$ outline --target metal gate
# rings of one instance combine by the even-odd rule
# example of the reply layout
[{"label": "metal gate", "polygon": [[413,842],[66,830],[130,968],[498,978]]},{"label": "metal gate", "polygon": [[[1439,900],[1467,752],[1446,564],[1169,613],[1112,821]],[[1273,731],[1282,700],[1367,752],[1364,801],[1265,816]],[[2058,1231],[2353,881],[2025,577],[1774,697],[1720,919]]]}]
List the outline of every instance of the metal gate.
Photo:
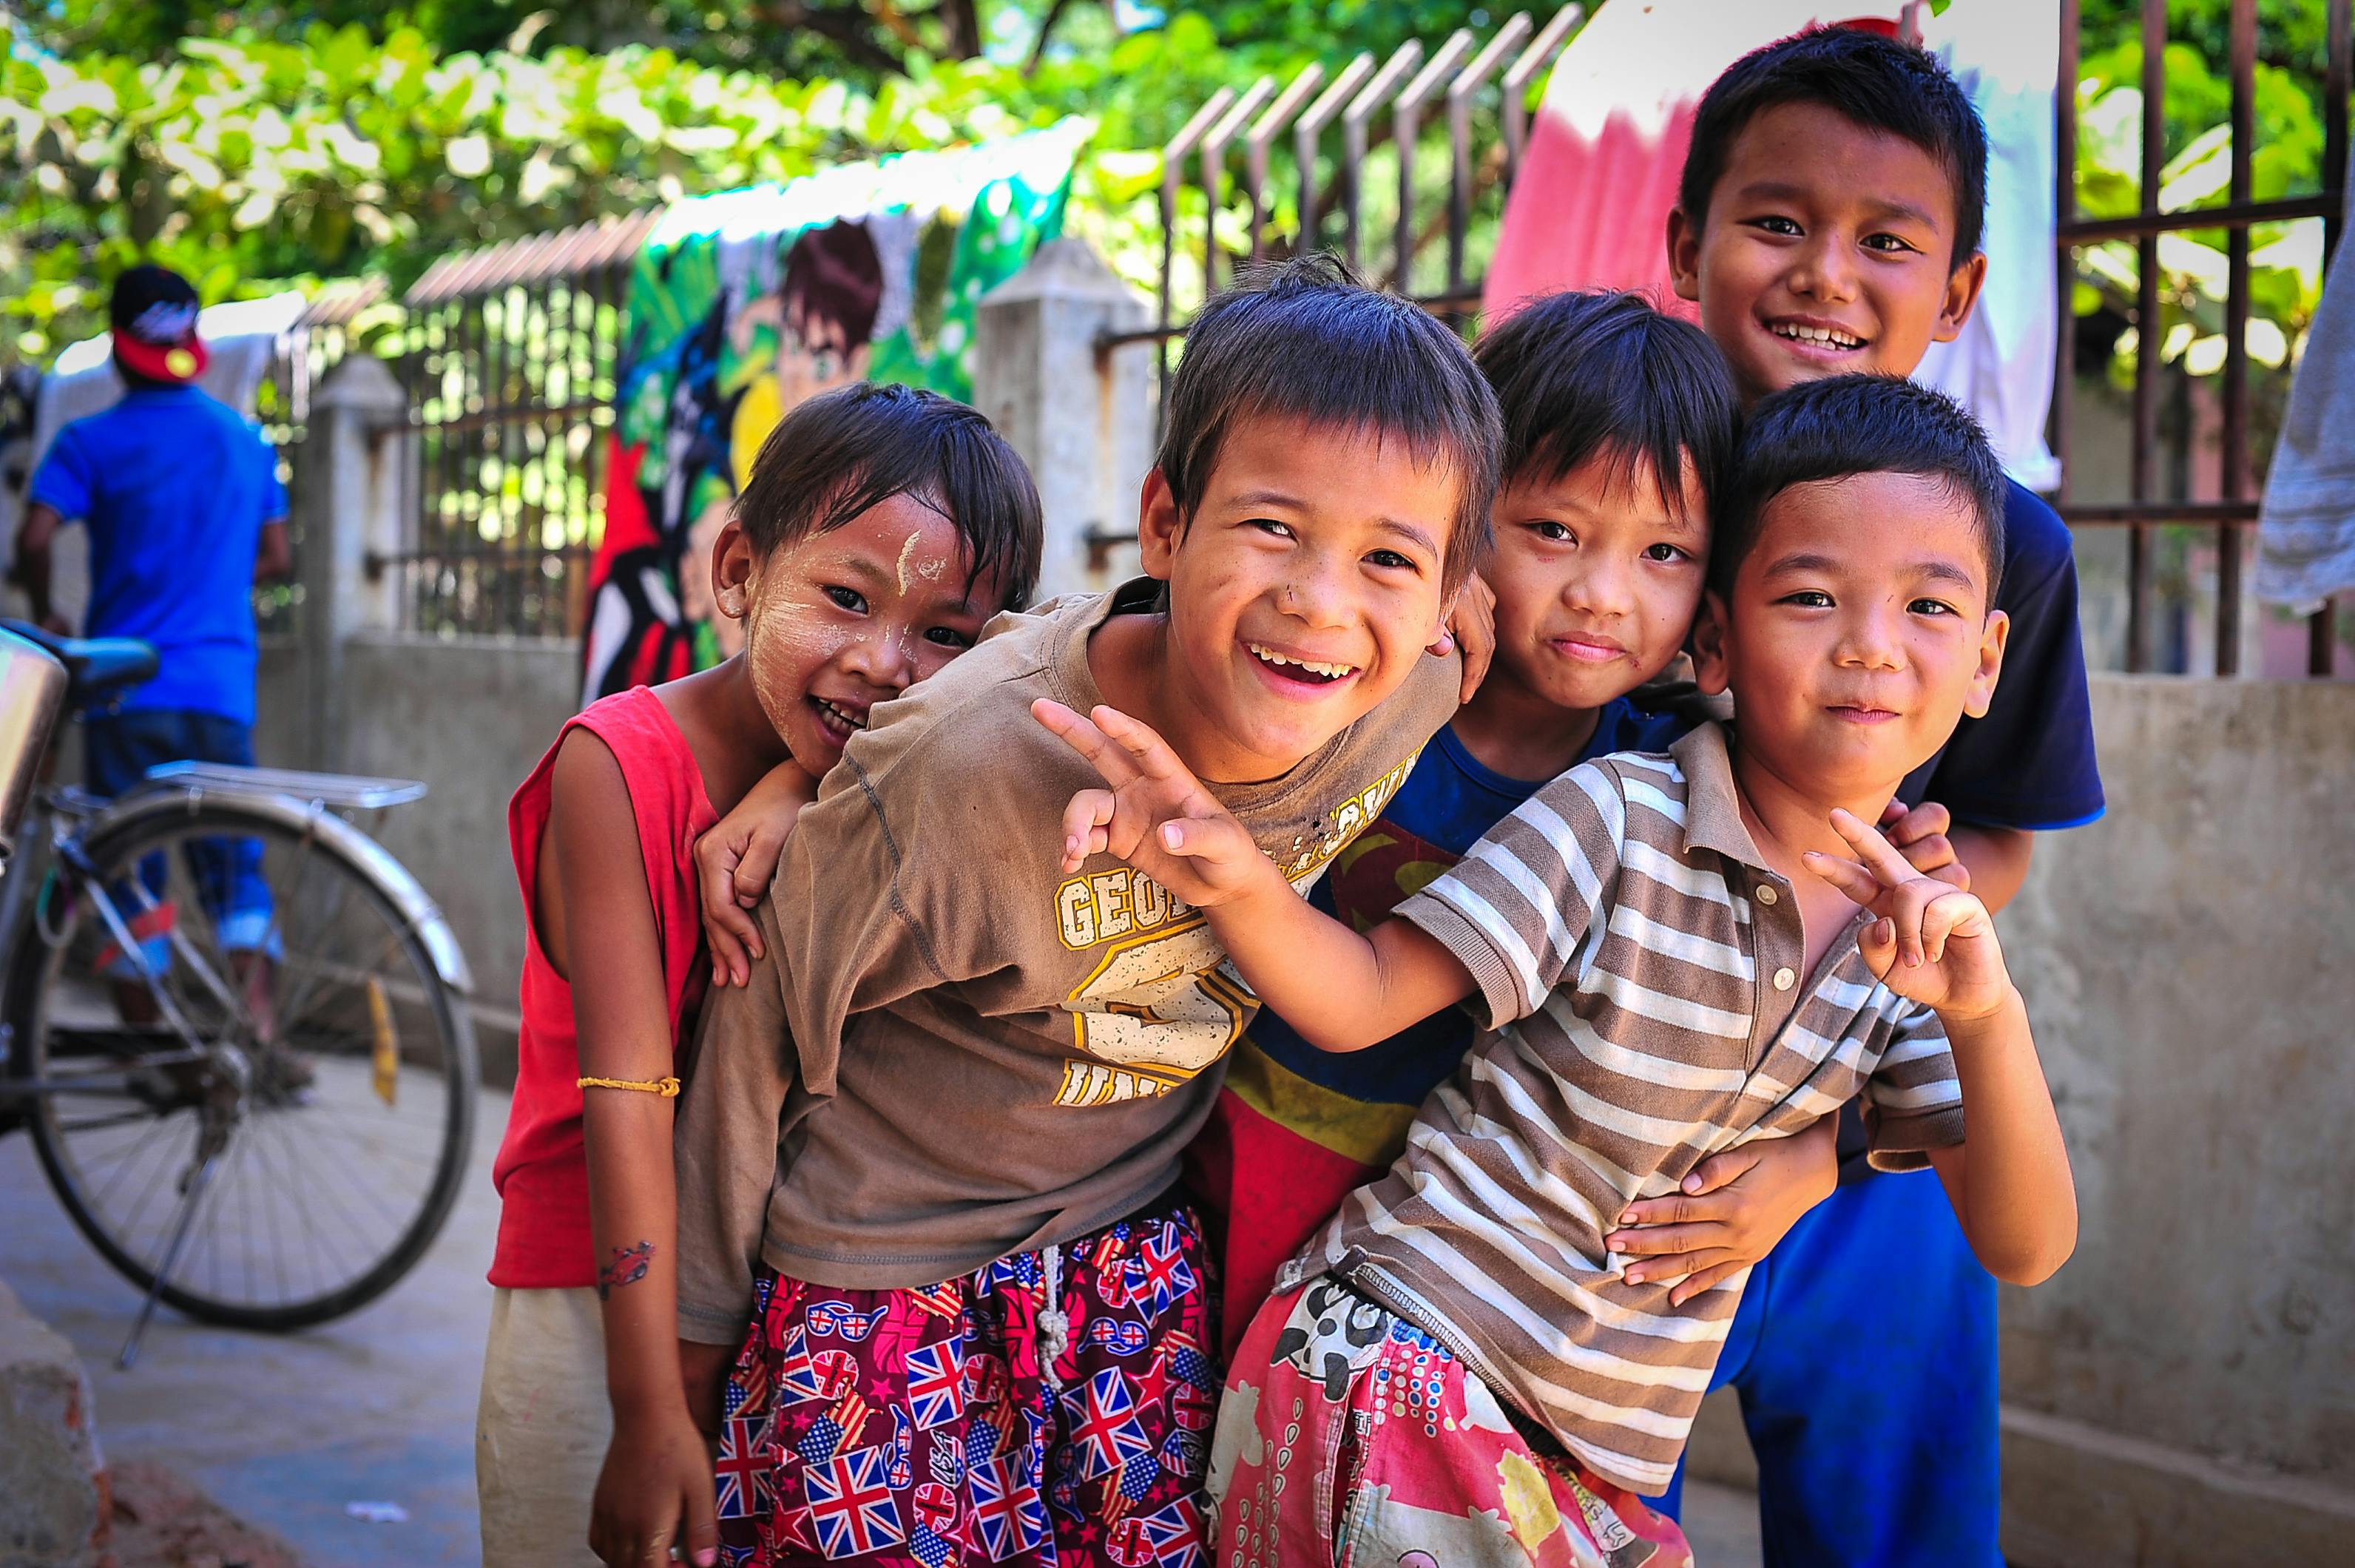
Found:
[{"label": "metal gate", "polygon": [[[2231,0],[2231,178],[2225,204],[2168,211],[2158,206],[2164,149],[2166,0],[2144,0],[2142,211],[2131,217],[2089,222],[2075,216],[2081,4],[2062,0],[2057,121],[2056,277],[2061,315],[2051,433],[2064,473],[2057,507],[2073,528],[2126,528],[2129,548],[2125,667],[2151,669],[2158,528],[2190,525],[2211,535],[2218,548],[2213,667],[2220,676],[2237,673],[2244,615],[2243,565],[2257,507],[2249,414],[2250,229],[2255,225],[2316,218],[2325,225],[2325,260],[2337,247],[2347,204],[2350,0],[2326,0],[2329,39],[2320,93],[2325,146],[2319,191],[2261,203],[2251,200],[2258,29],[2255,0]],[[1462,322],[1480,305],[1480,281],[1467,262],[1467,226],[1476,202],[1503,200],[1527,147],[1526,96],[1579,26],[1583,7],[1568,5],[1539,30],[1522,13],[1481,44],[1462,29],[1434,47],[1411,39],[1380,65],[1362,53],[1331,77],[1313,65],[1279,91],[1273,77],[1213,94],[1167,146],[1160,205],[1163,241],[1156,325],[1106,337],[1103,343],[1159,342],[1164,389],[1171,366],[1167,346],[1186,332],[1172,305],[1182,275],[1196,270],[1183,245],[1199,238],[1199,276],[1185,279],[1198,299],[1240,261],[1323,245],[1369,270],[1368,197],[1383,198],[1391,222],[1369,271],[1435,312]],[[2076,377],[2073,300],[2080,249],[2121,239],[2136,242],[2140,265],[2137,323],[2160,320],[2159,236],[2224,229],[2229,264],[2222,383],[2219,495],[2163,495],[2160,398],[2167,369],[2156,330],[2138,337],[2134,357],[2131,498],[2117,503],[2076,503],[2067,489]],[[2328,675],[2334,654],[2334,607],[2326,606],[2309,620],[2307,670]],[[1433,192],[1423,128],[1444,113],[1444,195]],[[1369,190],[1369,150],[1386,145],[1395,190]],[[1289,170],[1271,170],[1272,154],[1289,132]],[[1273,224],[1279,190],[1293,209],[1288,231]],[[1182,198],[1199,193],[1203,219],[1193,231]],[[1240,228],[1219,218],[1230,205],[1244,216]],[[1329,186],[1319,163],[1331,138]]]},{"label": "metal gate", "polygon": [[[2318,191],[2261,203],[2251,198],[2256,144],[2254,72],[2260,45],[2256,0],[2232,0],[2230,14],[2230,176],[2225,204],[2162,211],[2160,200],[2165,149],[2167,11],[2165,0],[2142,0],[2140,211],[2132,217],[2089,222],[2076,218],[2074,151],[2079,145],[2076,92],[2057,93],[2058,146],[2056,279],[2062,311],[2052,421],[2063,469],[2059,511],[2073,528],[2123,527],[2128,537],[2128,586],[2125,663],[2130,672],[2153,668],[2158,528],[2176,524],[2211,532],[2216,552],[2213,669],[2221,677],[2239,672],[2245,608],[2243,578],[2260,488],[2252,463],[2250,356],[2251,228],[2259,224],[2312,219],[2323,223],[2325,268],[2344,230],[2348,172],[2350,0],[2326,0],[2327,48],[2321,99],[2324,143]],[[2171,376],[2156,325],[2162,316],[2160,237],[2202,229],[2224,229],[2228,267],[2216,495],[2162,494],[2161,399]],[[2077,376],[2070,310],[2081,249],[2110,240],[2132,240],[2137,250],[2130,500],[2087,506],[2069,499],[2069,473]],[[2326,604],[2307,620],[2307,674],[2330,675],[2336,653],[2335,605]],[[2060,80],[2073,85],[2080,74],[2081,3],[2062,0]]]}]

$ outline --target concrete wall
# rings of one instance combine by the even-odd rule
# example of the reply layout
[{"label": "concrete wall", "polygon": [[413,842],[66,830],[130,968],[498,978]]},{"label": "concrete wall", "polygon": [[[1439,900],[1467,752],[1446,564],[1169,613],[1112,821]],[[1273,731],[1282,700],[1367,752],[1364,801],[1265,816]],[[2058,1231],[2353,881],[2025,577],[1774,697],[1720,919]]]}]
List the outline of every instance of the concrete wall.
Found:
[{"label": "concrete wall", "polygon": [[[513,1016],[524,949],[519,901],[506,836],[506,803],[578,705],[579,648],[571,642],[486,638],[448,639],[367,632],[345,644],[343,689],[336,697],[344,748],[328,764],[338,771],[420,779],[431,787],[426,798],[363,824],[407,865],[446,913],[474,971],[477,1028],[487,1079],[503,1085],[512,1080]],[[303,765],[309,753],[303,661],[292,645],[264,650],[256,750],[264,764]]]},{"label": "concrete wall", "polygon": [[[2125,1562],[2251,1561],[2225,1546],[2261,1538],[2265,1518],[2310,1531],[2277,1537],[2283,1561],[2325,1561],[2297,1544],[2355,1540],[2355,1201],[2347,1131],[2355,1096],[2355,685],[2095,677],[2093,700],[2109,811],[2099,824],[2042,840],[2030,881],[1999,923],[2028,1002],[2074,1162],[2083,1224],[2077,1254],[2051,1283],[2004,1297],[2009,1498],[2019,1562],[2059,1561],[2051,1544],[2096,1536],[2105,1559]],[[2165,1528],[2151,1510],[2169,1497],[2182,1529]]]}]

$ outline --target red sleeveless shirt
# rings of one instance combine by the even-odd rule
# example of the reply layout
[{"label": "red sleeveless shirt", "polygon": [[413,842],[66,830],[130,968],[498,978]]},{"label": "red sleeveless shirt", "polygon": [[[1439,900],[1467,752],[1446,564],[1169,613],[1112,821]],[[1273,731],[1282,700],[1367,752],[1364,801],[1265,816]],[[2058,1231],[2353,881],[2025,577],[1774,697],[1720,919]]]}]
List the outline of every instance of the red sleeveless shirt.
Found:
[{"label": "red sleeveless shirt", "polygon": [[[643,686],[602,699],[573,717],[513,799],[508,812],[511,848],[523,894],[527,946],[521,979],[517,1073],[508,1123],[492,1173],[504,1204],[488,1282],[507,1289],[589,1287],[595,1276],[582,1125],[583,1096],[570,987],[542,952],[535,920],[538,864],[550,813],[552,763],[566,734],[577,725],[597,735],[615,755],[627,786],[658,940],[675,1051],[708,980],[692,852],[695,840],[717,822],[701,774],[685,738],[657,697]],[[616,955],[573,952],[572,962],[612,962]]]}]

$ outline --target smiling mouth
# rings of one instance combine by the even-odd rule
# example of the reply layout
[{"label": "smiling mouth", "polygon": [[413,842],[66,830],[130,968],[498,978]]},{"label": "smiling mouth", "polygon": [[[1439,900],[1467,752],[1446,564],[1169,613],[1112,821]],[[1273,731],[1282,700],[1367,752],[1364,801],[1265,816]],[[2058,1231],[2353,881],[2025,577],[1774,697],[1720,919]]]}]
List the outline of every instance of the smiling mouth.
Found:
[{"label": "smiling mouth", "polygon": [[1838,329],[1790,323],[1773,323],[1767,329],[1776,336],[1811,348],[1851,351],[1862,348],[1868,340]]},{"label": "smiling mouth", "polygon": [[813,695],[808,700],[817,711],[822,728],[839,741],[846,741],[850,735],[866,730],[868,722],[867,713]]},{"label": "smiling mouth", "polygon": [[1246,643],[1246,649],[1265,667],[1284,679],[1313,685],[1332,685],[1357,673],[1357,667],[1345,663],[1312,660],[1284,655],[1263,645]]},{"label": "smiling mouth", "polygon": [[1828,710],[1844,721],[1860,724],[1878,724],[1896,720],[1902,716],[1897,711],[1857,705],[1833,705]]}]

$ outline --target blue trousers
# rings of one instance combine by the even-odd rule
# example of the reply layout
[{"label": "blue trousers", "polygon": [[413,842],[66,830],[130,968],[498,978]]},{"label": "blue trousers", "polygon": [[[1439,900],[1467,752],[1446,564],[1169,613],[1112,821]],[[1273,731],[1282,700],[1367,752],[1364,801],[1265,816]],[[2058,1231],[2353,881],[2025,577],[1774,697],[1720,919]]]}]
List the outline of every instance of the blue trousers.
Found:
[{"label": "blue trousers", "polygon": [[[220,716],[196,710],[154,709],[88,716],[85,720],[86,786],[92,794],[110,798],[125,792],[155,766],[177,760],[250,766],[254,763],[250,727]],[[220,837],[190,841],[185,849],[191,877],[225,953],[261,951],[277,958],[283,945],[273,923],[273,900],[261,870],[263,848],[258,839]],[[133,925],[143,952],[158,974],[170,968],[169,936]],[[163,854],[143,857],[138,876],[152,899],[164,898],[167,870]],[[133,919],[144,901],[119,888],[114,896],[126,919]],[[107,965],[109,973],[126,978],[136,972],[120,956]]]},{"label": "blue trousers", "polygon": [[[1753,1273],[1710,1387],[1734,1386],[1759,1467],[1764,1559],[1768,1567],[2001,1568],[1996,1284],[1972,1255],[1934,1173],[1871,1176],[1844,1186],[1803,1219]],[[1679,1509],[1682,1467],[1661,1506],[1673,1517]]]}]

